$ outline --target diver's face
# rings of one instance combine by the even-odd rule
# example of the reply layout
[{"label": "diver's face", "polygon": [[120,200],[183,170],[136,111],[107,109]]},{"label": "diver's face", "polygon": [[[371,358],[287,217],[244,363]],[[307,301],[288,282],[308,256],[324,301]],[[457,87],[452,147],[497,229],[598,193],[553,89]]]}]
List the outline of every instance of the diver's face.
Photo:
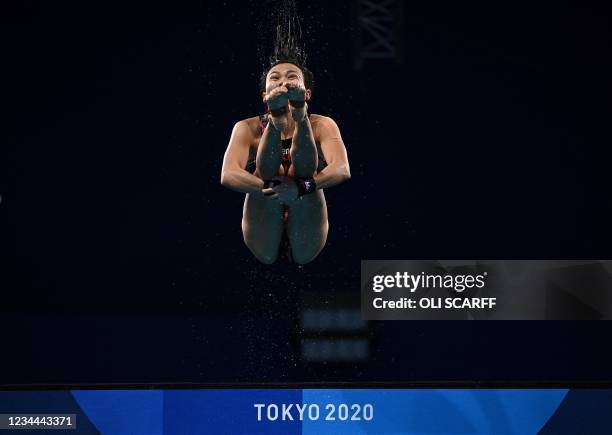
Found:
[{"label": "diver's face", "polygon": [[[297,66],[290,63],[281,63],[271,68],[266,77],[266,93],[270,92],[278,86],[292,85],[304,88],[305,86],[303,74]],[[310,96],[310,90],[306,90],[306,99],[308,100]]]}]

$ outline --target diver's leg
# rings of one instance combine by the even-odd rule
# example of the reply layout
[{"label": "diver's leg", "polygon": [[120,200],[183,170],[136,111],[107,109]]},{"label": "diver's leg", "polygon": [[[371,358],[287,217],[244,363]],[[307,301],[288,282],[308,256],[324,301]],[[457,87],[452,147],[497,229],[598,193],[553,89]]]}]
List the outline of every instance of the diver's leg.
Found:
[{"label": "diver's leg", "polygon": [[280,143],[281,133],[269,123],[262,135],[258,148],[256,158],[256,170],[255,174],[263,180],[267,180],[271,179],[278,174],[281,161],[281,156],[282,152]]},{"label": "diver's leg", "polygon": [[[326,243],[328,228],[327,208],[323,191],[319,190],[303,196],[289,204],[289,214],[287,226],[287,233],[291,246],[293,259],[298,263],[303,264],[310,262],[317,256]],[[289,176],[296,178],[310,177],[314,176],[318,163],[318,156],[311,125],[309,120],[306,116],[302,121],[296,122],[296,130],[292,141],[291,154],[292,164],[289,170]]]},{"label": "diver's leg", "polygon": [[289,175],[297,178],[312,177],[317,169],[318,163],[318,155],[310,120],[306,116],[302,121],[296,122],[295,131],[290,152],[292,163],[289,173]]},{"label": "diver's leg", "polygon": [[271,264],[275,262],[278,256],[279,247],[284,227],[282,212],[282,204],[277,200],[271,199],[264,197],[256,197],[247,193],[245,200],[243,212],[242,227],[244,240],[247,246],[259,261],[266,264]]},{"label": "diver's leg", "polygon": [[[264,197],[247,194],[245,200],[243,211],[242,227],[244,240],[247,246],[258,260],[266,264],[271,264],[275,262],[278,256],[279,247],[284,229],[282,210],[282,205],[278,200]],[[255,175],[265,181],[273,178],[278,175],[281,162],[281,147],[280,143],[281,133],[275,128],[269,124],[264,131],[258,147],[256,159],[256,168]]]},{"label": "diver's leg", "polygon": [[305,195],[299,199],[291,202],[288,216],[287,231],[294,261],[298,263],[303,264],[310,262],[317,256],[324,246],[326,242],[328,231],[328,224],[327,209],[324,195],[322,189],[311,194]]}]

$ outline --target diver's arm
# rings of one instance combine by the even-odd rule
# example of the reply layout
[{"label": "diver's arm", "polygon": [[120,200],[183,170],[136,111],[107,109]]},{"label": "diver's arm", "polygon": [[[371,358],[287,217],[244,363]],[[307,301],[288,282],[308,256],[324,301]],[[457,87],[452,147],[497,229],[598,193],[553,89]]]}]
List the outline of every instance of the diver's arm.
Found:
[{"label": "diver's arm", "polygon": [[321,144],[321,148],[326,159],[327,165],[324,169],[313,177],[316,183],[317,189],[324,189],[341,183],[351,178],[350,170],[346,148],[344,144],[338,127],[334,120],[328,117],[322,117],[318,125],[319,140]]},{"label": "diver's arm", "polygon": [[221,180],[222,185],[233,190],[244,193],[259,194],[263,192],[263,181],[257,177],[251,174],[247,171],[243,169],[229,169],[223,172]]},{"label": "diver's arm", "polygon": [[248,125],[246,121],[240,121],[234,125],[229,144],[224,157],[220,180],[222,185],[238,192],[254,194],[262,194],[266,192],[263,190],[264,182],[260,178],[250,173],[244,169],[248,160],[249,148],[251,140],[251,133]]}]

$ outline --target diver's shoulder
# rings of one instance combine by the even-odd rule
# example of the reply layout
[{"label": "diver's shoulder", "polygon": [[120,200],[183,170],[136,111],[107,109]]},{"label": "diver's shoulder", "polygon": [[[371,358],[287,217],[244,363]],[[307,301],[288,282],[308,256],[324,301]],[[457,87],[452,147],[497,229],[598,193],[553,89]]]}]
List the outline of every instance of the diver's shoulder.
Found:
[{"label": "diver's shoulder", "polygon": [[337,124],[331,117],[322,115],[314,114],[310,114],[310,119],[313,131],[316,137],[320,136],[320,135],[330,131],[338,130]]},{"label": "diver's shoulder", "polygon": [[319,114],[310,113],[309,116],[311,123],[316,123],[320,122],[326,118],[330,118],[327,116],[326,116]]},{"label": "diver's shoulder", "polygon": [[252,117],[246,118],[242,120],[238,121],[244,123],[248,125],[256,125],[258,126],[260,122],[260,117],[258,116],[254,116]]},{"label": "diver's shoulder", "polygon": [[310,114],[309,117],[312,125],[325,125],[336,124],[335,120],[329,116],[322,115],[318,114]]},{"label": "diver's shoulder", "polygon": [[326,116],[318,114],[311,113],[310,115],[309,113],[309,119],[314,132],[325,122]]},{"label": "diver's shoulder", "polygon": [[252,136],[257,136],[259,132],[260,126],[260,120],[259,116],[253,116],[255,117],[251,117],[240,120],[236,123],[236,125],[240,125],[245,127],[254,135]]}]

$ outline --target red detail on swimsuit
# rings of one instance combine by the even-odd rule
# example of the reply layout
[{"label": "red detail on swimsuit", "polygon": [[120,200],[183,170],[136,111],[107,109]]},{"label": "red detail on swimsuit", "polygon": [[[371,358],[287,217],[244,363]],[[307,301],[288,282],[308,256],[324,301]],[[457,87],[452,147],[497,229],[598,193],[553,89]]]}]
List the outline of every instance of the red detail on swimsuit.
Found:
[{"label": "red detail on swimsuit", "polygon": [[290,151],[292,139],[288,137],[288,139],[281,140],[281,148],[282,152],[281,157],[281,164],[284,170],[284,175],[287,176],[290,167],[292,162],[291,157]]},{"label": "red detail on swimsuit", "polygon": [[281,160],[281,164],[283,167],[284,171],[284,175],[287,176],[288,174],[288,172],[292,162],[291,161],[291,157],[287,155],[289,157],[286,157],[286,155],[283,155]]}]

